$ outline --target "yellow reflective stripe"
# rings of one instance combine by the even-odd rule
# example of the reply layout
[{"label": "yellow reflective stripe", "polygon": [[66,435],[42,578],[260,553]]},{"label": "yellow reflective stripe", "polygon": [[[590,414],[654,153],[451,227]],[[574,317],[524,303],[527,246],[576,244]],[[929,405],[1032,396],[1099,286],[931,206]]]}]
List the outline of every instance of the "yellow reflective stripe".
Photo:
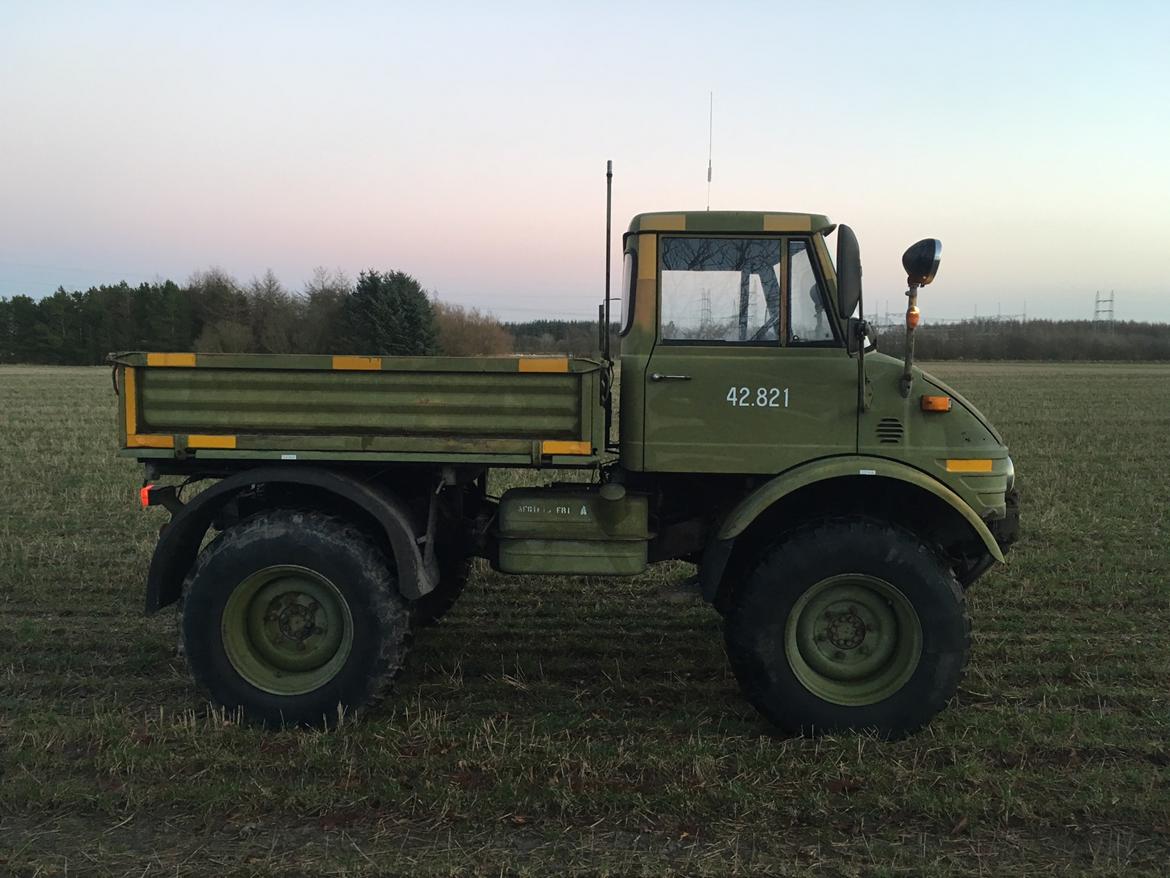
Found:
[{"label": "yellow reflective stripe", "polygon": [[765,215],[763,219],[763,231],[768,232],[801,231],[811,231],[812,226],[810,217],[774,215]]},{"label": "yellow reflective stripe", "polygon": [[541,445],[542,455],[592,455],[592,446],[590,442],[586,441],[544,440]]},{"label": "yellow reflective stripe", "polygon": [[237,437],[233,435],[200,435],[192,434],[188,436],[187,443],[188,447],[197,448],[235,449],[237,446]]},{"label": "yellow reflective stripe", "polygon": [[664,214],[666,215],[651,216],[643,219],[640,231],[686,231],[686,216],[682,214]]},{"label": "yellow reflective stripe", "polygon": [[174,443],[173,436],[137,434],[132,434],[127,436],[127,447],[136,448],[174,448]]},{"label": "yellow reflective stripe", "polygon": [[345,356],[335,355],[332,359],[332,369],[337,370],[377,371],[382,369],[382,358],[366,356]]},{"label": "yellow reflective stripe", "polygon": [[564,373],[569,371],[568,357],[550,358],[530,358],[526,357],[518,359],[518,372]]},{"label": "yellow reflective stripe", "polygon": [[657,236],[653,234],[639,234],[637,263],[639,280],[655,280],[657,275]]},{"label": "yellow reflective stripe", "polygon": [[122,394],[124,403],[125,421],[125,431],[128,437],[137,432],[136,370],[133,366],[124,366],[123,371]]},{"label": "yellow reflective stripe", "polygon": [[196,367],[196,353],[149,353],[146,355],[147,361],[147,366],[155,367],[159,366],[164,367]]},{"label": "yellow reflective stripe", "polygon": [[993,459],[946,459],[946,468],[948,472],[957,473],[989,473],[993,471]]}]

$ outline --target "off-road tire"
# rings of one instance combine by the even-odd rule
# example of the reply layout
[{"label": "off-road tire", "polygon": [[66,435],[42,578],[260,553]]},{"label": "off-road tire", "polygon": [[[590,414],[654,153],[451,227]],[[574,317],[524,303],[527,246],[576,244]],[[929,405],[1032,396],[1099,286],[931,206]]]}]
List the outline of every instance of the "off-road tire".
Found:
[{"label": "off-road tire", "polygon": [[429,627],[437,624],[461,597],[471,573],[472,562],[470,558],[453,555],[440,555],[439,565],[440,571],[439,582],[432,591],[412,603],[412,620],[415,627]]},{"label": "off-road tire", "polygon": [[[398,594],[392,562],[365,533],[343,520],[322,513],[272,509],[248,518],[225,531],[203,549],[184,584],[181,627],[183,650],[195,682],[212,702],[233,715],[240,711],[245,719],[270,726],[295,725],[329,727],[343,716],[385,695],[403,666],[411,635],[409,604]],[[281,694],[259,688],[234,665],[225,645],[225,611],[234,590],[266,570],[285,567],[303,569],[335,586],[332,597],[350,620],[347,652],[336,654],[337,670],[324,669],[331,676],[309,691]]]},{"label": "off-road tire", "polygon": [[[901,527],[860,518],[825,520],[791,531],[764,552],[743,581],[734,585],[725,619],[725,641],[731,666],[744,694],[766,719],[785,731],[802,735],[872,730],[884,738],[898,738],[919,730],[947,705],[965,673],[970,647],[970,624],[961,587],[937,551]],[[893,650],[908,649],[902,659],[896,650],[887,663],[871,673],[888,675],[877,682],[821,678],[805,656],[819,663],[826,658],[812,650],[831,650],[831,673],[839,673],[871,637],[880,639],[883,628],[895,632]],[[856,581],[876,586],[871,599],[880,618],[896,621],[873,624],[873,616],[848,605],[850,598],[834,601],[836,593],[822,589],[843,588]],[[907,606],[918,621],[903,625]]]}]

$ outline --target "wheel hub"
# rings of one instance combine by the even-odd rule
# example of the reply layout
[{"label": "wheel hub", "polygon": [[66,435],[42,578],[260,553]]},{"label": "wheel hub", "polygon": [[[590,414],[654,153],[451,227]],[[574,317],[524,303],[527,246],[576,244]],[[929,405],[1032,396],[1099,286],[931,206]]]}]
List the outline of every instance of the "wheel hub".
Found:
[{"label": "wheel hub", "polygon": [[[302,646],[308,638],[315,634],[324,634],[328,629],[318,624],[318,614],[324,615],[319,604],[310,597],[305,604],[297,601],[308,597],[298,593],[290,593],[274,600],[268,613],[265,618],[266,622],[275,622],[281,636]],[[326,619],[321,619],[323,623],[327,624]]]},{"label": "wheel hub", "polygon": [[831,616],[828,625],[828,637],[832,644],[839,649],[852,649],[860,645],[865,638],[866,632],[866,625],[852,607],[848,612],[835,616]]}]

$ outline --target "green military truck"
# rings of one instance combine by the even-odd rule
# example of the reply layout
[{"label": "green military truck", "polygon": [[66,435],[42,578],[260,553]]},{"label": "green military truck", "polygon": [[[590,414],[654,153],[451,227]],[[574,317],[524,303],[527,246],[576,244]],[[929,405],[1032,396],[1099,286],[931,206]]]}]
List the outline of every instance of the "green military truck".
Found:
[{"label": "green military truck", "polygon": [[[625,233],[620,328],[620,407],[606,332],[597,357],[407,357],[125,353],[113,355],[122,453],[146,465],[141,504],[169,509],[147,576],[146,612],[180,603],[182,642],[193,676],[215,703],[266,724],[319,724],[381,696],[404,662],[412,625],[436,620],[456,601],[477,556],[504,574],[634,576],[654,562],[680,558],[697,564],[701,594],[723,615],[728,656],[745,696],[768,720],[785,730],[812,733],[867,729],[892,737],[918,729],[946,704],[964,673],[970,644],[964,592],[1014,541],[1018,520],[1013,465],[1001,435],[969,401],[911,363],[918,288],[934,279],[940,247],[935,240],[919,241],[903,258],[910,285],[906,360],[876,354],[860,317],[861,271],[855,235],[818,214],[713,212],[642,213]],[[580,469],[582,481],[488,493],[492,468]]]}]

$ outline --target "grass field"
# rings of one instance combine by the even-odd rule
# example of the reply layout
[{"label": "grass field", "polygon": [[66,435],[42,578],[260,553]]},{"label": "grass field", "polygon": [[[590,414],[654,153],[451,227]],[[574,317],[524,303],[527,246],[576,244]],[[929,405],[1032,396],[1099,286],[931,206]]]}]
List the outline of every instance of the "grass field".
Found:
[{"label": "grass field", "polygon": [[1170,366],[949,364],[936,371],[974,399],[1009,438],[1024,498],[1024,540],[971,592],[975,642],[971,671],[955,703],[916,738],[892,744],[856,737],[809,740],[776,738],[740,697],[723,654],[719,618],[703,605],[662,600],[664,588],[687,569],[661,569],[634,580],[502,578],[482,568],[444,625],[422,631],[394,698],[332,734],[258,731],[218,717],[199,702],[175,649],[173,614],[141,617],[142,584],[162,511],[136,508],[140,469],[114,455],[113,398],[104,369],[3,368],[0,379],[0,874],[235,874],[518,873],[931,875],[1166,874],[1170,859]]}]

